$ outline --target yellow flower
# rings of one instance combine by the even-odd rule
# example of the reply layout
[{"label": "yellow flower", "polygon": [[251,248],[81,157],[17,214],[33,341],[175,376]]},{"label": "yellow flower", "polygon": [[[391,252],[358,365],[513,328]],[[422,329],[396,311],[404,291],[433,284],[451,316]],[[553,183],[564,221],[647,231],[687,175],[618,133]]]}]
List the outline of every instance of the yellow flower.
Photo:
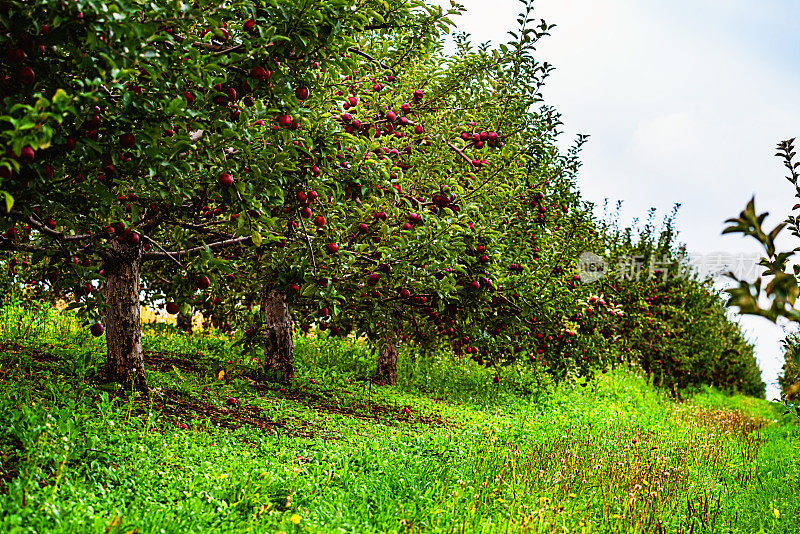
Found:
[{"label": "yellow flower", "polygon": [[293,514],[290,518],[290,521],[296,525],[300,523],[301,521],[301,516],[297,514]]}]

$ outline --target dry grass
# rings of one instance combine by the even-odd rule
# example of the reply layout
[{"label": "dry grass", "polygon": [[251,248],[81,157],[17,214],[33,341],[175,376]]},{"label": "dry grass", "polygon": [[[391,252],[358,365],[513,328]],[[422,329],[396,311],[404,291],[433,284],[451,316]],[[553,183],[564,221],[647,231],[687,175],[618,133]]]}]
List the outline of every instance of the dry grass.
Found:
[{"label": "dry grass", "polygon": [[[493,480],[484,481],[488,490],[479,495],[475,507],[506,507],[509,519],[508,531],[546,533],[569,532],[594,532],[602,525],[601,532],[647,533],[689,533],[714,531],[720,509],[722,496],[730,482],[720,477],[722,473],[741,472],[736,484],[752,484],[759,475],[754,460],[763,441],[757,431],[767,423],[736,411],[703,409],[685,405],[675,406],[675,416],[687,431],[674,435],[653,431],[631,433],[621,429],[614,432],[588,432],[575,427],[555,438],[521,450],[507,445],[500,449],[502,465]],[[666,524],[665,518],[674,518]]]}]

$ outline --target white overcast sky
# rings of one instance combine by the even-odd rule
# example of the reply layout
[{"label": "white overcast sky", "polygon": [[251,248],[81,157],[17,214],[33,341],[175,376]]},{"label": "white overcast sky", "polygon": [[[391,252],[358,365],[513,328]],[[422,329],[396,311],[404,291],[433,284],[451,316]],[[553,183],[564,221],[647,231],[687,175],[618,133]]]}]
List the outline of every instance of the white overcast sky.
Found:
[{"label": "white overcast sky", "polygon": [[[562,112],[565,134],[569,139],[580,132],[592,136],[583,151],[579,184],[585,198],[595,202],[624,200],[623,223],[644,215],[651,206],[664,216],[676,202],[683,204],[678,216],[679,238],[696,254],[758,252],[758,248],[740,236],[721,236],[724,220],[737,215],[752,195],[756,196],[756,209],[774,214],[766,222],[774,224],[785,217],[795,201],[780,160],[774,157],[777,142],[800,134],[800,2],[792,0],[536,0],[534,15],[558,26],[538,46],[538,57],[557,67],[545,86],[545,100]],[[500,43],[508,39],[506,32],[517,27],[520,0],[461,0],[468,13],[455,19],[458,28],[471,34],[474,42]],[[750,339],[755,342],[770,400],[779,394],[774,381],[783,363],[779,343],[785,333],[764,319],[750,317],[741,320]],[[449,6],[449,0],[437,0],[440,5]]]}]

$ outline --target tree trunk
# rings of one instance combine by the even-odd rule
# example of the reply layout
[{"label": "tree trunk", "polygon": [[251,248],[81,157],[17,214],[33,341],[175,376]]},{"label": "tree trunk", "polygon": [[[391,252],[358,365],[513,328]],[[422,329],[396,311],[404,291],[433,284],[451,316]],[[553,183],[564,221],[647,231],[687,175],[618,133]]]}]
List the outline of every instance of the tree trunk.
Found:
[{"label": "tree trunk", "polygon": [[379,354],[375,379],[390,385],[396,384],[397,376],[397,368],[398,346],[395,336],[389,334],[381,342],[379,346]]},{"label": "tree trunk", "polygon": [[191,316],[183,315],[185,314],[178,312],[176,319],[176,324],[179,329],[184,332],[191,333],[192,329],[192,320]]},{"label": "tree trunk", "polygon": [[141,337],[140,292],[141,248],[126,246],[113,242],[112,257],[106,261],[104,267],[107,279],[106,286],[106,337],[107,345],[106,374],[109,379],[120,383],[127,388],[132,387],[141,391],[148,390],[144,367]]},{"label": "tree trunk", "polygon": [[263,294],[262,305],[264,316],[264,342],[265,358],[264,367],[272,380],[288,383],[294,379],[295,371],[293,344],[293,328],[291,314],[284,293],[274,290],[268,290]]}]

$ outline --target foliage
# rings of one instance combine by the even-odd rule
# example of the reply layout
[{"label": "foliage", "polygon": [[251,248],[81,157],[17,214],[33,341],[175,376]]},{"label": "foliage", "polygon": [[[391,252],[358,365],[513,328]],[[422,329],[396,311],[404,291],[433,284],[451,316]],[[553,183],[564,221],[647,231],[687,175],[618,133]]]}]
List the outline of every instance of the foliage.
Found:
[{"label": "foliage", "polygon": [[[795,250],[782,252],[777,250],[776,240],[781,231],[788,226],[795,237],[800,237],[800,219],[794,215],[789,215],[785,221],[778,224],[771,230],[764,229],[763,224],[769,213],[756,214],[754,197],[736,219],[732,218],[725,221],[731,224],[722,233],[740,233],[753,238],[763,247],[765,254],[760,263],[765,269],[763,276],[769,276],[769,282],[762,291],[762,278],[758,278],[753,284],[739,279],[739,286],[731,290],[730,304],[739,307],[740,313],[760,315],[774,322],[781,316],[795,322],[800,321],[800,313],[793,308],[799,292],[796,278],[800,273],[800,266],[794,265],[790,270],[789,260],[794,256]],[[794,138],[778,144],[778,151],[776,155],[782,159],[790,174],[787,179],[796,189],[795,197],[800,198],[800,175],[797,171],[800,162],[795,162]],[[759,301],[763,296],[769,300],[770,307],[764,308]],[[792,210],[800,210],[800,204],[796,204]]]},{"label": "foliage", "polygon": [[[346,212],[338,174],[327,172],[345,165],[340,126],[329,113],[345,99],[330,89],[358,71],[360,61],[393,70],[357,47],[378,41],[385,55],[410,60],[432,47],[449,22],[440,10],[421,1],[361,2],[334,0],[311,2],[231,2],[221,6],[213,2],[65,2],[41,0],[34,4],[10,1],[1,22],[7,30],[0,39],[4,49],[2,100],[2,186],[9,194],[0,249],[23,254],[9,259],[25,272],[21,281],[40,293],[44,290],[66,296],[93,321],[116,308],[110,301],[111,276],[117,276],[118,265],[132,265],[134,274],[120,284],[135,296],[140,261],[161,260],[176,264],[160,279],[188,316],[192,300],[203,302],[210,288],[230,288],[235,280],[232,260],[243,255],[243,248],[290,242],[297,243],[307,266],[315,263],[313,248],[324,248],[334,257],[339,245],[329,241],[327,246],[294,236],[283,215],[297,192],[316,186],[326,196],[318,199]],[[386,178],[389,166],[367,164],[367,176]],[[361,146],[345,155],[356,165],[365,152]],[[277,269],[291,271],[284,258],[273,255]],[[114,328],[138,322],[114,320]],[[332,224],[350,225],[331,214]],[[366,103],[377,111],[378,96]],[[372,86],[377,95],[384,87]]]},{"label": "foliage", "polygon": [[800,405],[797,401],[800,390],[800,337],[796,334],[789,336],[783,340],[784,358],[784,363],[781,374],[778,378],[778,382],[781,389],[781,400],[788,412],[793,413],[800,418]]},{"label": "foliage", "polygon": [[620,307],[621,313],[607,331],[622,361],[639,364],[652,381],[677,393],[682,389],[707,384],[722,389],[763,397],[765,390],[752,345],[744,338],[739,325],[728,317],[724,299],[710,280],[700,280],[686,263],[684,248],[675,242],[674,221],[678,206],[666,219],[659,230],[653,222],[655,211],[651,213],[645,226],[639,233],[633,228],[620,229],[611,223],[601,234],[612,268],[613,279],[604,280],[606,300]]},{"label": "foliage", "polygon": [[[800,265],[791,265],[790,261],[798,250],[779,251],[776,241],[780,233],[788,226],[794,238],[800,238],[800,218],[796,213],[800,208],[800,204],[795,204],[790,215],[783,221],[770,230],[763,228],[768,213],[757,214],[755,207],[754,197],[736,219],[732,218],[725,221],[731,224],[722,233],[739,233],[754,238],[765,251],[760,263],[765,268],[762,274],[755,282],[737,280],[738,286],[730,290],[729,305],[738,307],[741,314],[759,315],[776,323],[780,317],[795,323],[800,322],[800,312],[796,308],[796,300],[800,292],[798,281],[800,274]],[[787,179],[796,189],[795,197],[800,199],[800,162],[795,162],[794,138],[778,143],[776,156],[782,159],[789,172]],[[794,348],[797,339],[789,337],[784,343],[786,362],[781,383],[783,395],[789,395],[792,385],[789,381],[795,378]],[[795,413],[795,406],[782,396],[788,412],[800,417],[800,412]]]}]

